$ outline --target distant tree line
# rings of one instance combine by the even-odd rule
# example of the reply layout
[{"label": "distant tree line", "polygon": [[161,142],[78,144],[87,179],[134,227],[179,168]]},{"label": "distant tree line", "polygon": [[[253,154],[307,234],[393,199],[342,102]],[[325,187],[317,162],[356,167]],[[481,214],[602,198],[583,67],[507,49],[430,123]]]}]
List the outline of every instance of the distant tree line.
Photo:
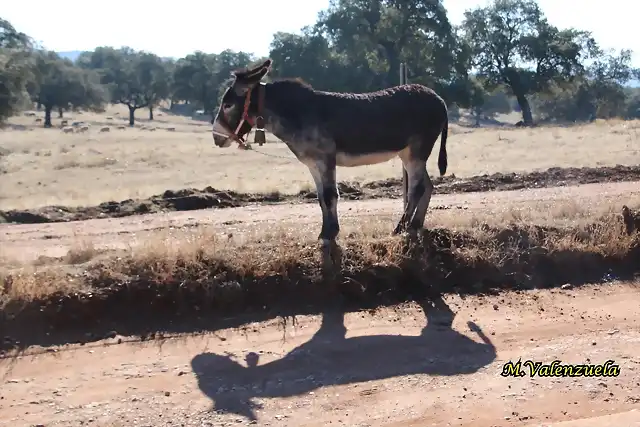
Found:
[{"label": "distant tree line", "polygon": [[[603,51],[588,30],[560,29],[550,24],[535,0],[494,0],[490,5],[467,11],[460,26],[452,26],[441,0],[331,0],[328,9],[321,12],[315,24],[302,28],[299,34],[279,32],[273,35],[269,55],[275,62],[269,77],[300,77],[319,90],[359,92],[371,91],[397,84],[400,64],[408,64],[408,81],[433,87],[447,102],[454,116],[460,108],[469,109],[478,120],[513,111],[521,112],[524,125],[539,121],[587,121],[599,118],[640,118],[640,91],[626,87],[629,81],[640,78],[640,71],[631,66],[631,50]],[[129,48],[99,47],[91,52],[84,52],[73,62],[36,46],[31,39],[0,18],[0,122],[32,103],[45,112],[44,127],[51,127],[51,114],[78,109],[102,110],[106,103],[119,103],[128,106],[130,125],[134,126],[136,110],[146,108],[152,121],[154,108],[166,101],[171,109],[200,110],[209,115],[215,110],[225,83],[233,70],[264,59],[249,53],[226,50],[216,54],[198,51],[176,60]]]}]

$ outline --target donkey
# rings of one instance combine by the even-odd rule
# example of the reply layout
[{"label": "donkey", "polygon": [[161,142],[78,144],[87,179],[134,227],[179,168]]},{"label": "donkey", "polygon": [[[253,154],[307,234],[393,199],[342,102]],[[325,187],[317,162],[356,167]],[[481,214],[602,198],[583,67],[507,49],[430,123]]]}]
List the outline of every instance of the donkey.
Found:
[{"label": "donkey", "polygon": [[230,147],[234,141],[244,148],[244,138],[257,123],[256,133],[268,130],[284,142],[300,162],[307,166],[315,183],[318,199],[322,212],[322,227],[318,238],[324,246],[334,244],[339,232],[337,205],[339,198],[336,177],[336,166],[351,167],[381,163],[398,156],[402,160],[405,203],[404,212],[392,235],[406,232],[415,233],[422,228],[434,187],[426,169],[426,163],[440,134],[441,138],[438,165],[441,177],[446,173],[447,165],[446,143],[448,128],[448,112],[444,100],[432,90],[419,84],[408,84],[368,93],[339,93],[315,90],[300,79],[283,79],[267,83],[260,81],[270,71],[272,60],[268,59],[256,68],[236,70],[232,74],[233,80],[222,96],[218,112],[212,119],[214,144],[219,147]]}]

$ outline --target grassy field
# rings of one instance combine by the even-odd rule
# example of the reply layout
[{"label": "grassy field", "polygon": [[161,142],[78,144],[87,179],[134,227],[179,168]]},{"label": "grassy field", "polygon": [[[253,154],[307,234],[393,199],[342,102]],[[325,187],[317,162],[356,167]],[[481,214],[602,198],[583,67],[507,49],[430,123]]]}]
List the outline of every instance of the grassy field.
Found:
[{"label": "grassy field", "polygon": [[[27,209],[50,205],[76,206],[95,205],[106,201],[144,198],[172,189],[213,187],[218,189],[260,193],[280,192],[286,194],[312,188],[312,180],[305,166],[298,162],[284,144],[277,142],[254,148],[259,152],[243,151],[235,148],[219,149],[213,145],[209,122],[158,112],[155,120],[149,123],[146,111],[138,111],[139,122],[135,128],[126,127],[126,109],[111,105],[105,114],[84,113],[78,114],[70,113],[64,120],[85,122],[92,126],[86,133],[64,133],[56,117],[53,129],[43,129],[32,115],[13,118],[8,129],[0,131],[0,173],[3,179],[0,194],[0,209]],[[448,174],[463,177],[500,172],[520,172],[546,169],[550,167],[624,165],[640,164],[639,122],[609,121],[571,127],[542,127],[530,129],[472,128],[452,125],[448,142],[449,163]],[[366,182],[400,176],[401,165],[398,158],[383,164],[352,168],[338,168],[339,181]],[[428,164],[430,174],[437,176],[436,155],[432,155]],[[100,132],[102,127],[109,127],[109,132]]]}]

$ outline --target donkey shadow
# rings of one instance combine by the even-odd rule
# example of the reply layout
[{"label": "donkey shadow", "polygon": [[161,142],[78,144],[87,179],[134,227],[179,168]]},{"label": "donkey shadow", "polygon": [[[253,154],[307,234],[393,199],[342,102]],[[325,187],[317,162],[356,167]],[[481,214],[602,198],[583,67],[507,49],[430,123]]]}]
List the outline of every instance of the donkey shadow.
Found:
[{"label": "donkey shadow", "polygon": [[323,312],[321,327],[310,340],[292,350],[283,358],[258,366],[259,355],[253,352],[246,354],[247,368],[225,355],[203,353],[196,356],[191,360],[192,369],[198,380],[199,389],[214,402],[214,410],[220,413],[233,413],[257,422],[255,410],[263,408],[253,398],[271,398],[296,396],[327,386],[357,383],[406,375],[424,374],[433,375],[456,375],[473,373],[494,361],[496,357],[496,349],[489,339],[475,323],[467,322],[468,327],[479,336],[481,342],[477,342],[451,328],[454,314],[439,296],[428,305],[425,301],[420,304],[426,316],[427,323],[419,336],[381,335],[346,338],[346,328],[344,324],[344,312],[337,310]]}]

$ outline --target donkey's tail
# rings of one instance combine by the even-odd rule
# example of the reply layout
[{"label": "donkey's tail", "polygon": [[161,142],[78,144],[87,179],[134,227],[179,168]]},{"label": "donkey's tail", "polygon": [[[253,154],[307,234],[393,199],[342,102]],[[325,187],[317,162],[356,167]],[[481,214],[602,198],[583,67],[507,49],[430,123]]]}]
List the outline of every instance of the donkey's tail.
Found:
[{"label": "donkey's tail", "polygon": [[444,122],[441,135],[441,141],[439,154],[438,161],[438,166],[441,177],[446,173],[447,167],[447,159],[446,142],[448,134],[448,117],[445,116]]}]

